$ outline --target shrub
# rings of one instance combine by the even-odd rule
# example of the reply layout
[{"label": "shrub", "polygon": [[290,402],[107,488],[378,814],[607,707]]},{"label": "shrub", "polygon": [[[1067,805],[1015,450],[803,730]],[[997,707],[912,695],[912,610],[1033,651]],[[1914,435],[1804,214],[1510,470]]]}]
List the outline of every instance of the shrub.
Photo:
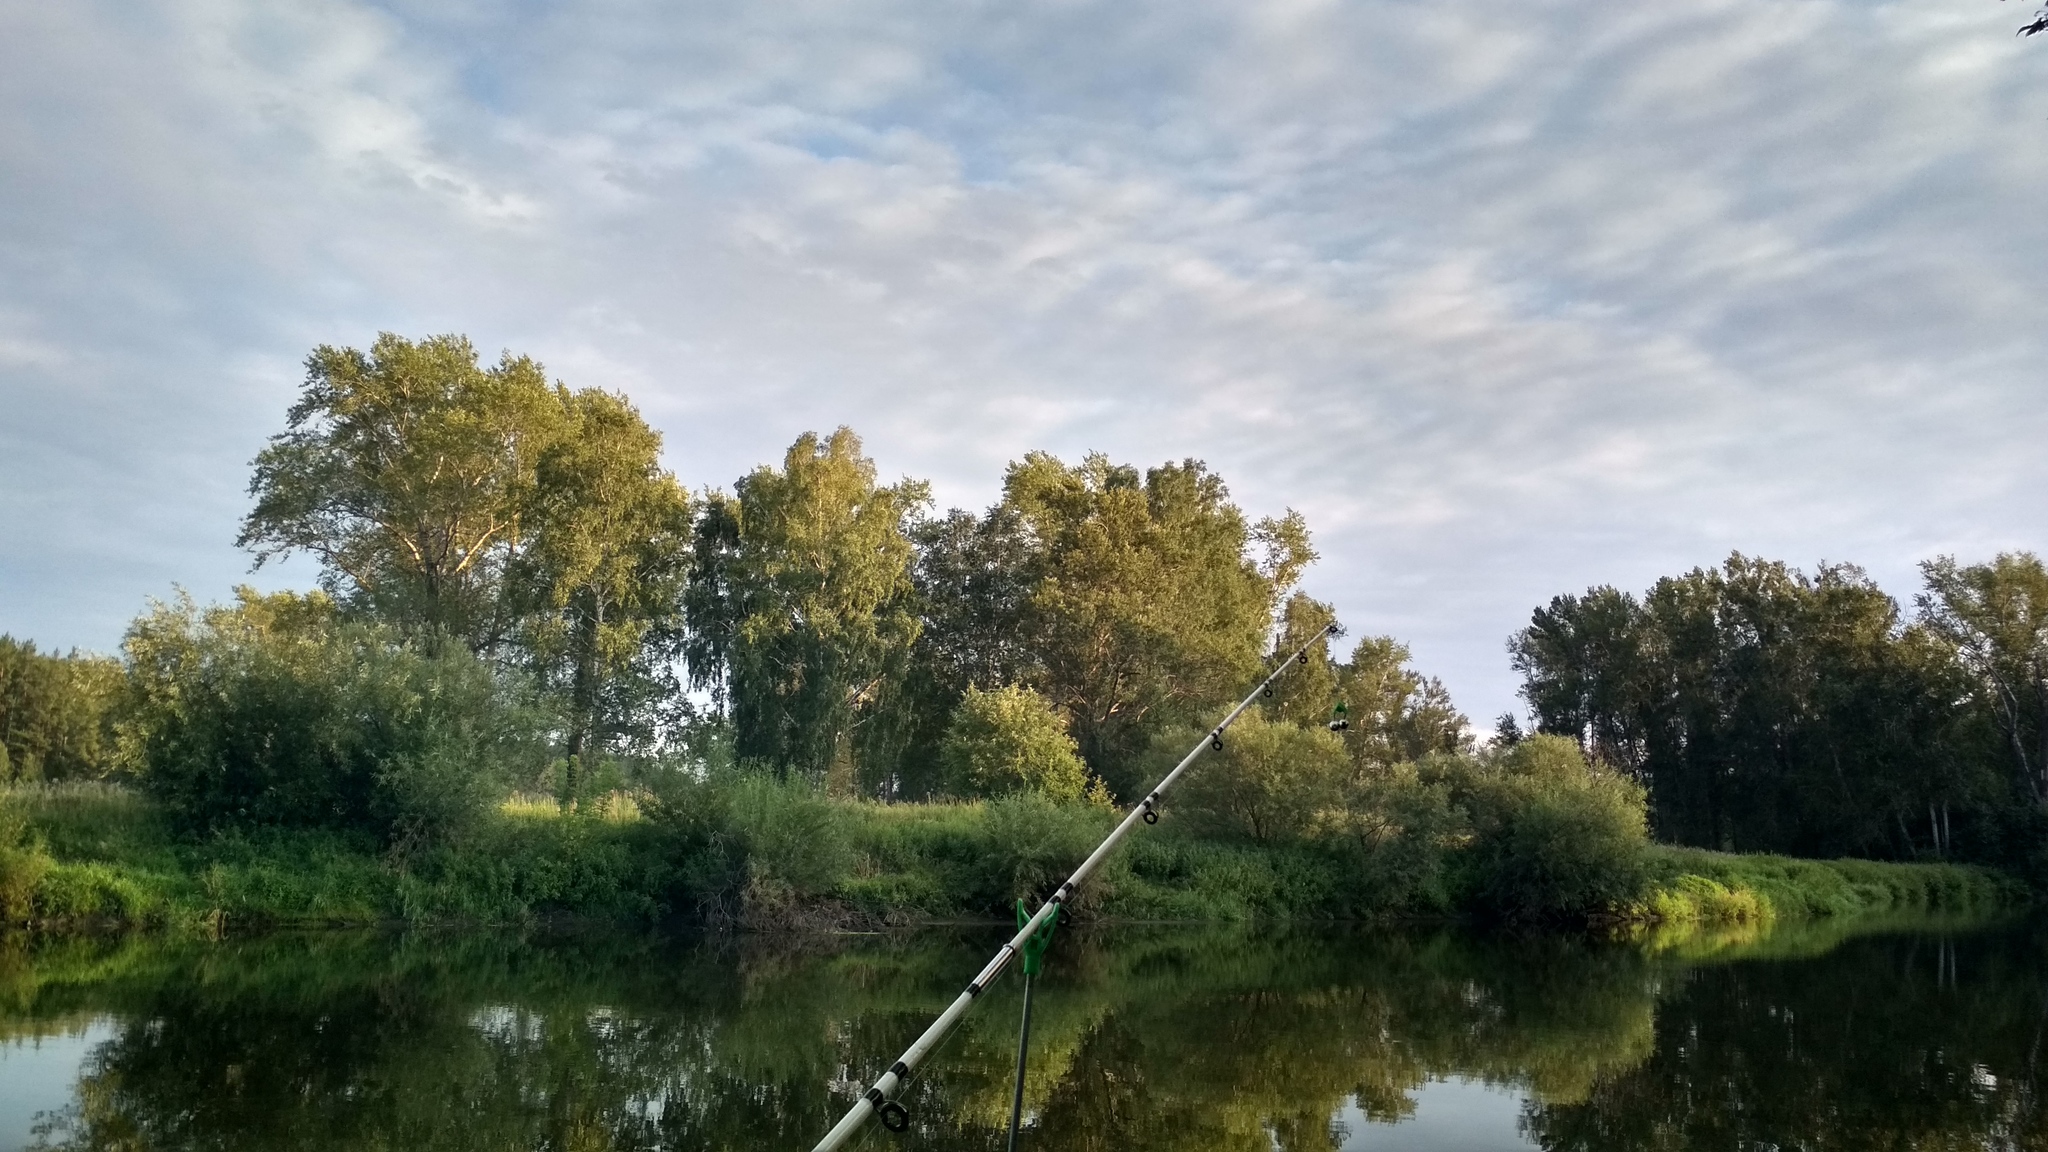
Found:
[{"label": "shrub", "polygon": [[[1268,721],[1256,710],[1245,713],[1225,734],[1222,753],[1207,755],[1191,767],[1167,802],[1198,832],[1269,843],[1302,838],[1315,828],[1319,815],[1339,803],[1352,766],[1341,738],[1321,727],[1309,728],[1282,721]],[[1163,767],[1200,737],[1199,732],[1176,731],[1155,745],[1155,765]]]},{"label": "shrub", "polygon": [[726,770],[700,775],[682,771],[666,774],[655,782],[644,810],[663,838],[679,887],[696,901],[699,917],[722,924],[746,916],[771,919],[804,903],[832,894],[852,867],[854,855],[843,805],[834,803],[815,783],[793,777],[782,779],[765,772]]},{"label": "shrub", "polygon": [[1353,891],[1351,902],[1361,910],[1401,909],[1439,911],[1449,909],[1446,868],[1448,855],[1465,836],[1469,814],[1451,803],[1451,790],[1441,782],[1424,782],[1414,764],[1402,763],[1385,768],[1369,767],[1344,784],[1339,804],[1318,813],[1314,825],[1315,838],[1344,855]]},{"label": "shrub", "polygon": [[188,598],[156,608],[133,624],[123,645],[130,659],[131,706],[120,730],[123,754],[178,824],[195,831],[245,826],[329,827],[370,832],[388,843],[444,837],[469,825],[503,791],[502,768],[520,756],[530,724],[488,668],[462,650],[422,653],[385,628],[339,622],[325,596],[264,595],[242,588],[237,605],[197,611]]},{"label": "shrub", "polygon": [[1631,780],[1587,762],[1574,741],[1548,735],[1532,737],[1493,757],[1442,756],[1429,758],[1422,766],[1423,778],[1446,784],[1454,802],[1468,811],[1472,838],[1463,860],[1466,882],[1479,906],[1509,920],[1580,917],[1622,905],[1641,895],[1646,877],[1647,825],[1645,791]]},{"label": "shrub", "polygon": [[[983,889],[998,909],[1020,896],[1034,903],[1046,897],[1075,869],[1108,833],[1117,817],[1104,807],[1072,802],[1060,803],[1040,794],[1027,793],[994,800],[986,805],[983,826],[987,843],[988,882]],[[1078,906],[1087,907],[1116,885],[1115,875],[1099,875],[1079,893]],[[1105,867],[1112,872],[1123,865],[1114,859]]]},{"label": "shrub", "polygon": [[0,925],[19,923],[30,918],[36,893],[54,862],[47,853],[40,839],[31,834],[19,806],[8,796],[0,793]]},{"label": "shrub", "polygon": [[815,785],[796,779],[778,779],[770,775],[749,773],[733,777],[725,786],[732,829],[744,851],[750,900],[813,897],[829,893],[850,864],[850,850],[838,807]]},{"label": "shrub", "polygon": [[955,710],[940,753],[952,791],[964,796],[995,796],[1032,791],[1055,800],[1077,800],[1083,796],[1089,779],[1076,745],[1050,703],[1030,689],[1013,685],[986,692],[970,686]]}]

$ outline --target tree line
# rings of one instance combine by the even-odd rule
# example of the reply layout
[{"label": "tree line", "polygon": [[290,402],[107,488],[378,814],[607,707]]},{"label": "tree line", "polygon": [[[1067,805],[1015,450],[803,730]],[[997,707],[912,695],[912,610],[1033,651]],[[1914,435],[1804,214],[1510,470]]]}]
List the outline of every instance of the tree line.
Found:
[{"label": "tree line", "polygon": [[[367,349],[318,347],[283,428],[256,457],[240,542],[261,565],[296,554],[318,562],[319,593],[242,594],[226,607],[162,602],[138,619],[126,638],[127,704],[105,708],[104,754],[10,773],[28,778],[130,771],[168,781],[201,823],[295,804],[284,781],[324,780],[315,809],[409,811],[493,763],[521,762],[506,787],[544,777],[567,798],[666,756],[717,757],[782,777],[825,781],[839,795],[906,800],[1036,791],[1060,799],[1121,800],[1143,789],[1153,742],[1200,725],[1332,614],[1297,587],[1316,552],[1299,513],[1254,519],[1233,502],[1222,478],[1194,458],[1141,469],[1094,454],[1075,464],[1036,451],[1010,464],[992,508],[937,511],[922,481],[885,482],[852,429],[799,436],[782,457],[721,488],[689,489],[661,464],[662,438],[623,395],[553,383],[538,363],[509,353],[486,363],[463,336],[381,337]],[[1324,651],[1267,711],[1322,734],[1335,699],[1348,699],[1354,723],[1341,739],[1348,762],[1390,764],[1465,745],[1467,725],[1438,681],[1416,673],[1394,639],[1367,637],[1340,663]]]},{"label": "tree line", "polygon": [[[240,542],[262,564],[297,553],[318,562],[319,591],[156,603],[128,629],[121,662],[0,642],[0,780],[126,775],[147,787],[189,828],[312,824],[366,830],[397,847],[457,830],[510,791],[551,791],[566,805],[665,774],[733,768],[854,798],[900,801],[1034,794],[1057,802],[1128,803],[1266,669],[1334,619],[1298,586],[1316,551],[1300,514],[1251,518],[1207,465],[1193,458],[1141,469],[1095,454],[1073,463],[1037,451],[1009,464],[992,507],[937,511],[922,481],[885,481],[851,429],[806,435],[726,488],[689,489],[662,465],[662,439],[625,396],[551,382],[539,364],[508,353],[487,365],[465,338],[382,336],[368,349],[316,348],[284,429],[257,455]],[[2031,554],[1975,565],[1933,561],[1910,617],[1855,567],[1826,565],[1813,574],[1747,557],[1661,581],[1640,598],[1607,586],[1552,600],[1509,644],[1539,736],[1578,747],[1530,746],[1510,717],[1484,750],[1438,680],[1417,673],[1397,640],[1369,635],[1340,659],[1326,641],[1252,713],[1180,802],[1190,828],[1229,839],[1342,845],[1419,885],[1496,841],[1582,894],[1623,890],[1645,822],[1665,841],[1732,850],[1996,862],[2040,875],[2048,817],[2048,575]]]},{"label": "tree line", "polygon": [[2048,875],[2048,587],[2048,571],[2037,556],[2022,551],[1972,565],[1945,556],[1922,564],[1923,585],[1908,613],[1854,565],[1822,565],[1810,574],[1781,563],[1733,554],[1724,564],[1659,580],[1640,597],[1606,585],[1552,599],[1509,644],[1538,731],[1574,737],[1594,757],[1631,774],[1647,787],[1655,832],[1665,841],[1730,850],[1994,862]]}]

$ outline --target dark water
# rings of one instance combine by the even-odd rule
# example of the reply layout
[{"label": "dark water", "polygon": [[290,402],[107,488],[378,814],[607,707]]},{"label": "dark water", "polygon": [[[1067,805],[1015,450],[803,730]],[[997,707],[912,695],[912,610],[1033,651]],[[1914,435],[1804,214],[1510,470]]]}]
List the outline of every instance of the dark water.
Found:
[{"label": "dark water", "polygon": [[[1132,929],[1063,935],[1039,995],[1024,1147],[1035,1149],[1787,1149],[2048,1148],[2041,1089],[2048,1010],[2048,937],[2037,924],[1976,931],[1924,926],[1844,939],[1825,931],[1617,946],[1561,937],[1500,938],[1436,931],[1305,932]],[[622,939],[522,940],[467,937],[280,937],[223,942],[0,943],[0,1149],[806,1149],[980,964],[994,937],[979,930],[898,937],[698,944]],[[1015,1043],[1016,984],[1006,979],[907,1097],[915,1127],[903,1137],[872,1131],[865,1149],[1000,1149]]]}]

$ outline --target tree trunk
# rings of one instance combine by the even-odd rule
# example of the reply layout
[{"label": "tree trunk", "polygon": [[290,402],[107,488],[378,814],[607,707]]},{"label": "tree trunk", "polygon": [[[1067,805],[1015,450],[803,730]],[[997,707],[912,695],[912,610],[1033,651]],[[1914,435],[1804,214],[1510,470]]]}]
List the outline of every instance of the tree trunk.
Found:
[{"label": "tree trunk", "polygon": [[577,629],[572,677],[570,729],[567,748],[568,766],[565,781],[565,806],[576,803],[584,761],[592,749],[598,688],[597,648],[603,615],[602,597],[596,599],[593,612],[583,616]]}]

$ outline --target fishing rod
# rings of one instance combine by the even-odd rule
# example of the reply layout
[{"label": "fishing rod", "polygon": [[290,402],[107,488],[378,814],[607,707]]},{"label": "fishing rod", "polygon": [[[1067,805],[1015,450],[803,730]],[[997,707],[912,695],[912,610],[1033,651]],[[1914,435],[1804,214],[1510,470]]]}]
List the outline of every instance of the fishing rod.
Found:
[{"label": "fishing rod", "polygon": [[1293,665],[1308,663],[1308,651],[1324,638],[1338,633],[1338,624],[1328,623],[1263,680],[1172,769],[1071,874],[1053,895],[1027,920],[976,977],[815,1146],[812,1152],[833,1152],[846,1146],[869,1120],[879,1114],[886,1129],[903,1132],[909,1125],[908,1111],[892,1097],[914,1071],[947,1036],[980,995],[1004,972],[1011,960],[1021,954],[1048,921],[1058,916],[1064,905],[1140,822],[1157,824],[1160,801],[1169,788],[1207,750],[1222,751],[1223,733]]}]

